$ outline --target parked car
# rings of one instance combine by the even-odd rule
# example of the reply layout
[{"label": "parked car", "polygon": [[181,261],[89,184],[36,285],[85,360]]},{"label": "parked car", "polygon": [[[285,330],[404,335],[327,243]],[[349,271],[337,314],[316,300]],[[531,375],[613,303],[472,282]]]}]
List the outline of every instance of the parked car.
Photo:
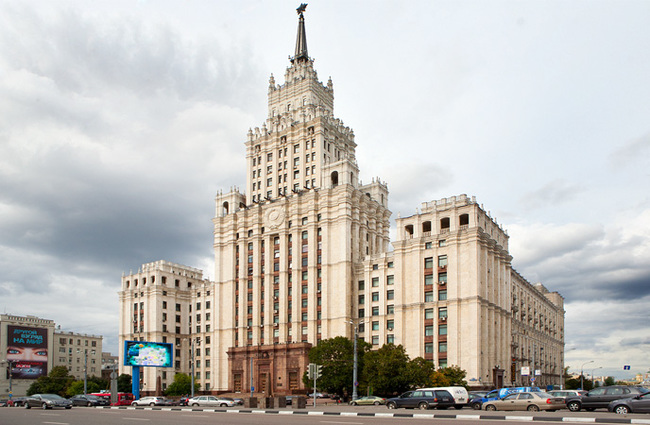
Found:
[{"label": "parked car", "polygon": [[350,401],[349,404],[352,405],[382,405],[386,403],[386,399],[380,397],[374,396],[364,396],[354,400]]},{"label": "parked car", "polygon": [[207,406],[230,407],[236,405],[233,399],[220,398],[215,396],[197,396],[188,400],[188,406],[200,406],[202,407]]},{"label": "parked car", "polygon": [[386,400],[386,405],[389,409],[393,409],[402,407],[407,408],[411,408],[428,409],[432,408],[445,409],[454,406],[455,402],[451,394],[445,390],[417,390],[404,393],[398,397]]},{"label": "parked car", "polygon": [[565,399],[567,407],[571,412],[577,412],[583,409],[588,411],[592,411],[598,408],[608,408],[610,402],[615,400],[634,397],[646,393],[648,390],[642,387],[632,386],[614,385],[612,386],[599,387],[591,390],[582,396],[570,397]]},{"label": "parked car", "polygon": [[454,407],[457,409],[461,409],[469,403],[469,395],[465,387],[459,386],[453,386],[449,387],[445,387],[423,388],[419,390],[445,390],[449,392],[453,397],[455,402]]},{"label": "parked car", "polygon": [[244,405],[244,399],[240,398],[233,398],[233,399],[235,403],[235,405]]},{"label": "parked car", "polygon": [[609,403],[608,407],[608,411],[618,413],[616,414],[639,413],[650,413],[650,392],[643,394],[628,398],[615,400]]},{"label": "parked car", "polygon": [[554,397],[560,397],[565,399],[569,397],[577,397],[586,394],[586,391],[578,390],[552,390],[546,392]]},{"label": "parked car", "polygon": [[188,405],[188,401],[190,397],[186,395],[182,396],[181,397],[179,400],[179,405],[182,406],[186,406]]},{"label": "parked car", "polygon": [[538,387],[507,387],[493,390],[489,392],[483,397],[479,397],[475,398],[470,401],[470,406],[475,410],[481,410],[485,402],[500,399],[512,393],[529,392],[541,392],[542,390]]},{"label": "parked car", "polygon": [[27,397],[14,397],[10,399],[9,399],[7,403],[9,407],[20,407],[24,406],[24,402],[26,398]]},{"label": "parked car", "polygon": [[79,394],[74,396],[69,399],[72,403],[73,406],[106,406],[110,404],[106,398],[92,395],[88,394],[87,395]]},{"label": "parked car", "polygon": [[7,407],[8,405],[9,399],[0,399],[0,407]]},{"label": "parked car", "polygon": [[72,402],[56,394],[35,394],[28,397],[24,400],[24,404],[25,408],[29,409],[32,407],[39,407],[43,409],[51,409],[57,407],[61,407],[69,410],[72,406]]},{"label": "parked car", "polygon": [[161,406],[166,405],[165,399],[164,397],[154,396],[149,396],[147,397],[143,397],[137,400],[132,401],[131,405],[134,406],[157,406],[155,405]]},{"label": "parked car", "polygon": [[471,403],[472,400],[476,398],[481,398],[485,397],[488,393],[490,391],[470,391],[468,394],[469,402]]},{"label": "parked car", "polygon": [[530,411],[538,411],[542,410],[553,411],[566,408],[563,397],[554,397],[544,392],[521,392],[519,393],[511,393],[502,398],[485,402],[483,408],[488,411],[504,410],[517,411],[525,410]]}]

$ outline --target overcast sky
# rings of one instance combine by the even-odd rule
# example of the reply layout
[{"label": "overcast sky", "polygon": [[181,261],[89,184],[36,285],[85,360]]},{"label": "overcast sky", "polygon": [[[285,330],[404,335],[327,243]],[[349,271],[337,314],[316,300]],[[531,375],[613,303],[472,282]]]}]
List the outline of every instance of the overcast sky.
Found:
[{"label": "overcast sky", "polygon": [[[626,378],[650,370],[650,27],[650,1],[347,1],[311,0],[305,14],[309,51],[322,82],[333,77],[336,115],[355,131],[362,181],[378,176],[389,185],[392,216],[413,214],[423,202],[464,193],[475,197],[509,233],[513,267],[531,281],[563,294],[566,304],[566,365],[578,372],[586,361],[585,372]],[[136,271],[141,264],[162,259],[196,267],[213,278],[212,224],[215,193],[245,184],[245,141],[248,128],[262,125],[266,116],[268,78],[273,73],[280,84],[294,49],[299,1],[26,1],[0,0],[0,307],[4,313],[51,318],[65,330],[104,335],[104,349],[117,354],[118,292],[122,273]]]}]

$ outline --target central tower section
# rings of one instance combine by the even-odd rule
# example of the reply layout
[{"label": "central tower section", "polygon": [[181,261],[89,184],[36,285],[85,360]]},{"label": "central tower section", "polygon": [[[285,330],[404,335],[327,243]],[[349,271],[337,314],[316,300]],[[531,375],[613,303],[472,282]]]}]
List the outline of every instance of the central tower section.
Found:
[{"label": "central tower section", "polygon": [[366,186],[361,185],[355,155],[354,132],[334,116],[334,97],[331,79],[325,85],[320,82],[307,51],[304,10],[301,6],[295,52],[286,71],[284,84],[278,86],[271,75],[268,90],[268,115],[261,127],[249,130],[246,142],[247,177],[245,194],[235,190],[217,195],[214,223],[215,287],[219,301],[217,327],[214,334],[220,349],[229,347],[219,362],[219,388],[248,392],[252,386],[259,392],[284,394],[303,391],[302,374],[306,367],[309,348],[322,339],[351,334],[350,320],[356,317],[353,307],[355,274],[359,264],[365,258],[385,252],[388,248],[390,212],[387,208],[388,188],[377,180]]}]

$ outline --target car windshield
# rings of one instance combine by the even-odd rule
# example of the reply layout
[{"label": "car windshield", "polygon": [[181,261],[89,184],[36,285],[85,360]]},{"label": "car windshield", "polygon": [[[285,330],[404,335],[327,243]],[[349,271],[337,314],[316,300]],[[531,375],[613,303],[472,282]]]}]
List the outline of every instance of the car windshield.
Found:
[{"label": "car windshield", "polygon": [[63,399],[61,396],[54,394],[44,394],[40,396],[42,397],[40,398],[54,400],[58,400]]}]

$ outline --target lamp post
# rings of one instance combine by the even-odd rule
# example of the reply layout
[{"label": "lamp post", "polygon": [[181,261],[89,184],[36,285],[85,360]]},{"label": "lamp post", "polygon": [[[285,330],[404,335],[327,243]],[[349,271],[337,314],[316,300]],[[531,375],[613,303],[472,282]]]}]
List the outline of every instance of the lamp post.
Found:
[{"label": "lamp post", "polygon": [[358,332],[358,325],[354,322],[351,319],[348,323],[352,324],[354,327],[353,355],[353,382],[352,399],[353,401],[358,398],[357,387],[358,360],[357,346]]},{"label": "lamp post", "polygon": [[584,390],[584,376],[583,372],[584,370],[584,366],[589,363],[593,363],[594,361],[595,360],[591,360],[584,363],[583,364],[581,367],[581,390]]},{"label": "lamp post", "polygon": [[7,363],[7,367],[9,368],[9,398],[12,398],[13,393],[12,390],[12,383],[13,365],[17,362],[14,360],[4,360],[6,361],[2,361],[2,363]]},{"label": "lamp post", "polygon": [[194,346],[196,340],[196,343],[200,343],[200,338],[196,337],[198,338],[190,338],[191,351],[190,356],[191,354],[191,398],[194,398],[194,393],[195,387],[194,383],[195,375],[195,350]]},{"label": "lamp post", "polygon": [[595,387],[596,385],[595,386],[595,381],[594,374],[595,370],[600,369],[602,369],[602,367],[594,367],[596,368],[592,368],[592,375],[591,373],[592,381],[592,386]]},{"label": "lamp post", "polygon": [[[87,393],[87,349],[85,349],[83,350],[84,354],[84,395],[88,394]],[[77,349],[77,353],[80,353],[80,349]]]}]

